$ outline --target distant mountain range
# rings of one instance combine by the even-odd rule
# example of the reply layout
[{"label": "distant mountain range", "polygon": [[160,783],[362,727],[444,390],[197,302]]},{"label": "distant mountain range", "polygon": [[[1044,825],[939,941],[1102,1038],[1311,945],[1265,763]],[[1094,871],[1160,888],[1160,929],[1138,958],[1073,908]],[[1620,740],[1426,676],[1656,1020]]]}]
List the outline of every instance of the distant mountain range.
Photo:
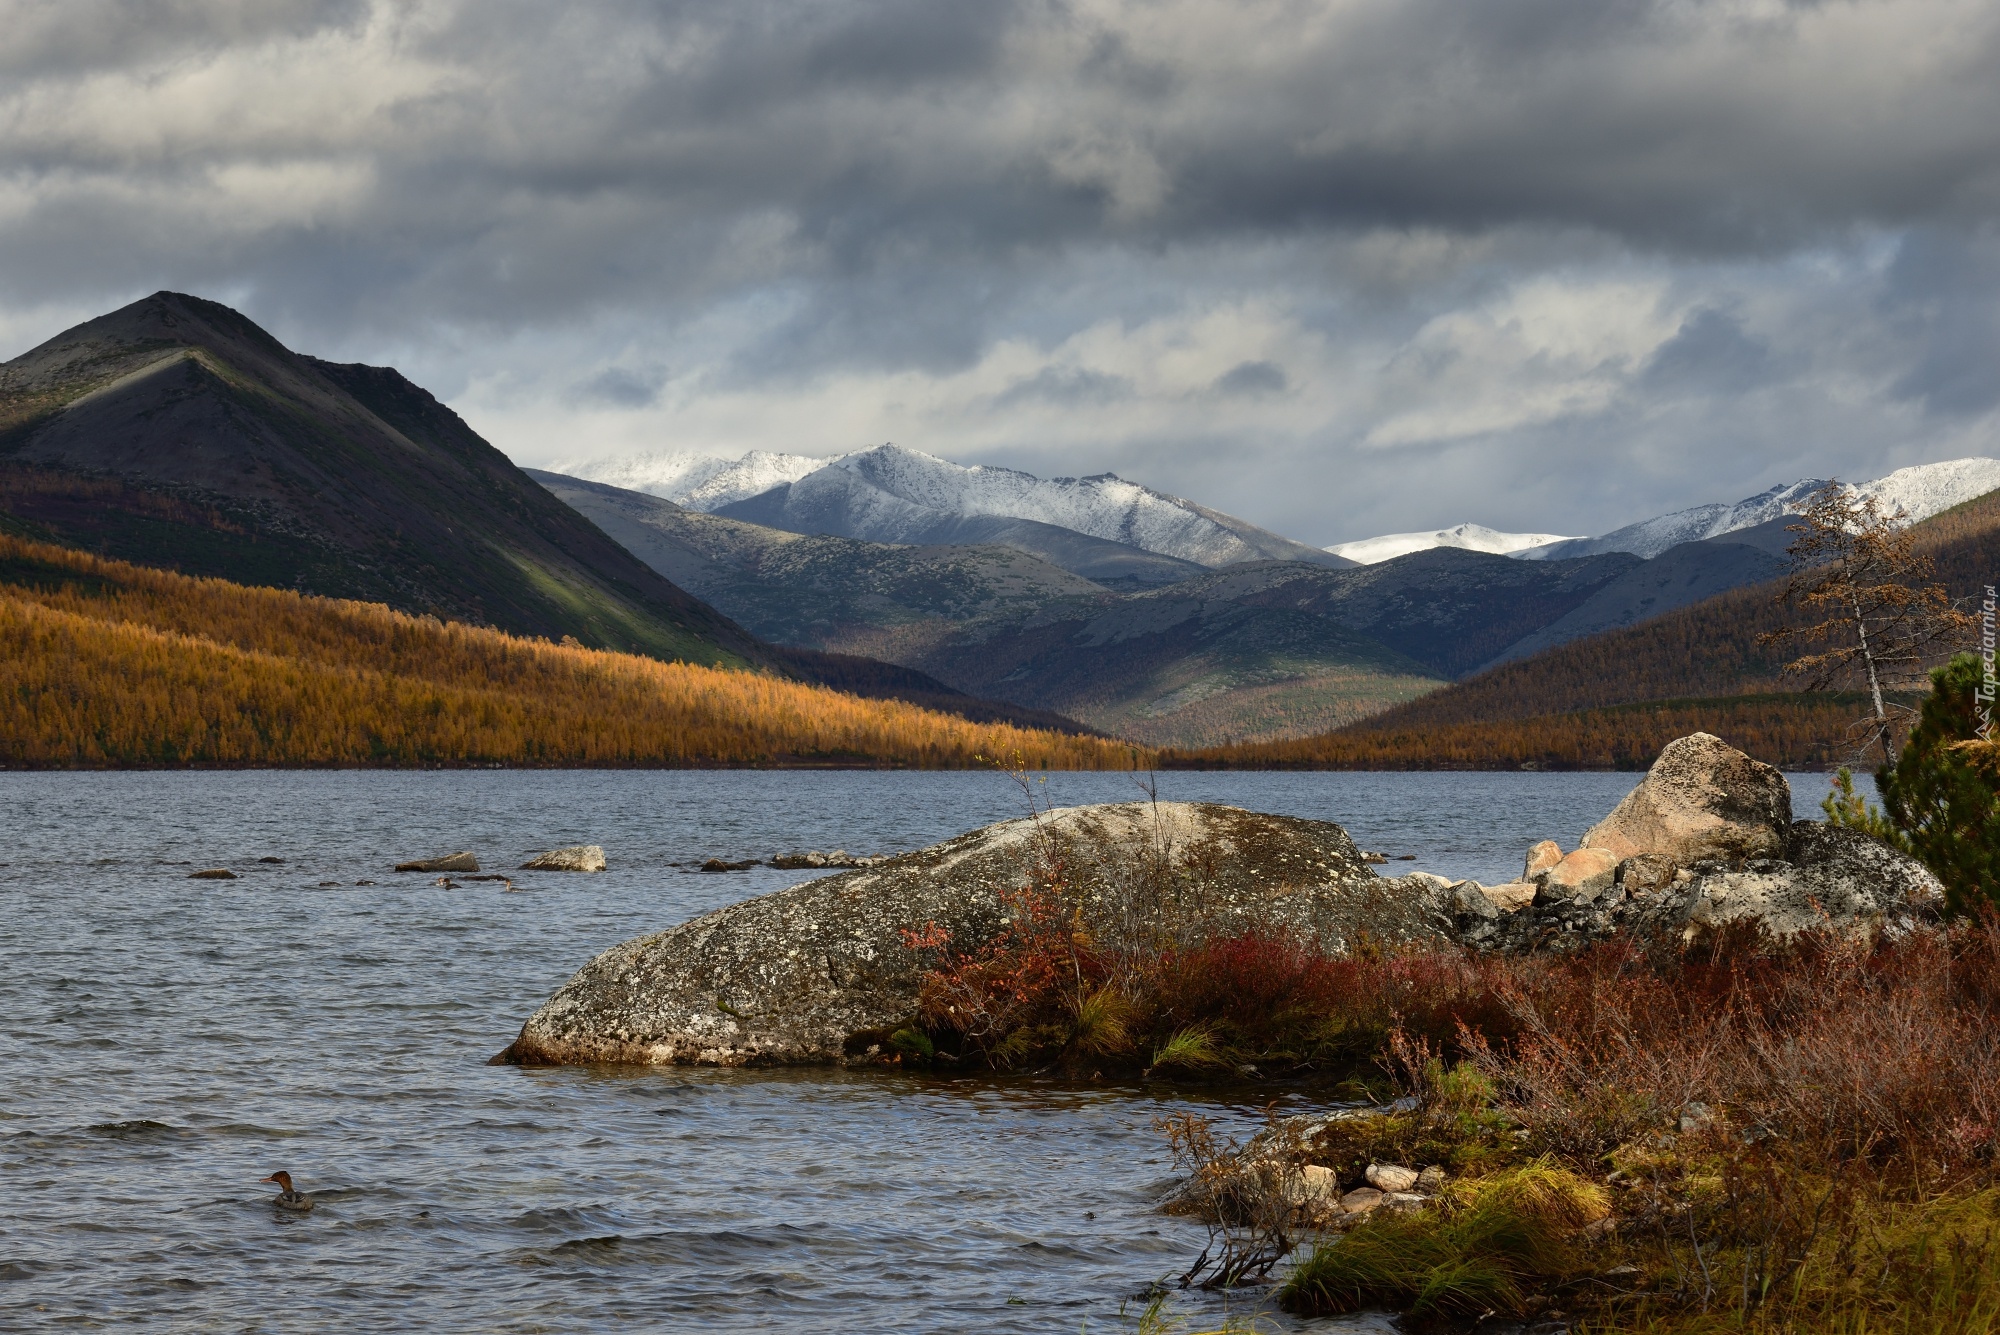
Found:
[{"label": "distant mountain range", "polygon": [[[1194,764],[1355,768],[1644,768],[1667,741],[1697,729],[1713,732],[1772,764],[1810,768],[1852,763],[1863,736],[1852,725],[1871,710],[1861,680],[1844,683],[1853,693],[1797,695],[1798,682],[1782,673],[1786,660],[1810,645],[1775,648],[1762,637],[1795,621],[1766,584],[1728,589],[1624,626],[1598,620],[1585,633],[1531,652],[1515,652],[1501,665],[1337,731],[1194,757]],[[1949,594],[1974,605],[2000,566],[2000,489],[1919,520],[1912,529],[1917,549],[1934,562],[1936,578]],[[1783,519],[1721,538],[1680,547],[1629,572],[1640,577],[1675,557],[1747,542],[1775,548],[1785,540]],[[1614,580],[1564,619],[1575,619],[1620,589]]]},{"label": "distant mountain range", "polygon": [[676,505],[662,498],[538,470],[529,474],[658,571],[766,639],[902,663],[970,694],[1062,713],[1114,734],[1154,744],[1187,746],[1324,731],[1545,645],[1648,617],[1776,571],[1780,560],[1753,543],[1697,542],[1650,562],[1624,552],[1541,564],[1453,547],[1427,550],[1382,563],[1341,568],[1300,561],[1249,561],[1194,573],[1154,588],[1115,589],[1006,543],[898,545],[829,534],[808,535]]},{"label": "distant mountain range", "polygon": [[[1712,503],[1673,512],[1622,527],[1597,537],[1564,539],[1555,535],[1504,533],[1468,523],[1430,533],[1394,534],[1335,545],[1326,550],[1363,563],[1373,563],[1431,547],[1452,546],[1508,554],[1523,560],[1557,560],[1619,551],[1652,558],[1679,544],[1707,540],[1761,526],[1794,514],[1807,497],[1827,484],[1822,480],[1809,479],[1776,486],[1733,504]],[[1846,486],[1851,494],[1874,497],[1888,514],[1901,510],[1913,523],[2000,488],[2000,459],[1974,457],[1904,468],[1871,482]]]}]

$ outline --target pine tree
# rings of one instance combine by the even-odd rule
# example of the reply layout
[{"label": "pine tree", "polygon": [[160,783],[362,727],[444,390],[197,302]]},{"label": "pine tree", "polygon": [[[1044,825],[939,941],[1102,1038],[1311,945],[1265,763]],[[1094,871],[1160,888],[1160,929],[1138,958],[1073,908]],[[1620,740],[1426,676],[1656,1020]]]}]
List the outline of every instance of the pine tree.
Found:
[{"label": "pine tree", "polygon": [[1908,848],[1938,875],[1946,887],[1948,911],[1966,913],[1984,904],[2000,905],[2000,793],[1964,743],[1978,740],[1982,720],[1977,693],[1983,677],[1980,659],[1963,653],[1931,673],[1933,689],[1898,760],[1877,775],[1886,809],[1901,831]]},{"label": "pine tree", "polygon": [[1887,514],[1873,497],[1859,497],[1834,481],[1812,494],[1791,531],[1799,535],[1788,549],[1793,572],[1779,598],[1782,605],[1819,619],[1759,636],[1760,645],[1798,644],[1814,649],[1787,663],[1786,671],[1804,679],[1807,690],[1834,689],[1852,682],[1870,693],[1873,713],[1861,723],[1864,739],[1856,756],[1878,747],[1884,765],[1894,756],[1893,734],[1911,711],[1886,699],[1885,694],[1920,684],[1924,667],[1973,625],[1970,617],[1954,608],[1947,591],[1936,583],[1933,560],[1919,551],[1902,510]]}]

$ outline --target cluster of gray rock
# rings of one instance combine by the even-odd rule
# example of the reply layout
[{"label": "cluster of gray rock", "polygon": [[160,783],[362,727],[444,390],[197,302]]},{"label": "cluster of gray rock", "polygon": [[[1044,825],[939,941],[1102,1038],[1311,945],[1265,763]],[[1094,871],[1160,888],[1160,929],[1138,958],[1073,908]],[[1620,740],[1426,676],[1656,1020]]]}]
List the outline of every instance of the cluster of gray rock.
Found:
[{"label": "cluster of gray rock", "polygon": [[773,857],[768,865],[781,869],[857,869],[875,866],[888,860],[888,855],[872,856],[850,855],[845,849],[836,849],[829,853],[814,850],[781,854]]},{"label": "cluster of gray rock", "polygon": [[1457,933],[1467,945],[1509,951],[1571,949],[1618,934],[1691,939],[1699,930],[1747,921],[1780,938],[1823,925],[1900,933],[1934,917],[1942,902],[1942,886],[1922,864],[1858,831],[1811,821],[1791,821],[1791,793],[1782,773],[1700,732],[1669,744],[1643,782],[1570,853],[1548,840],[1531,847],[1519,880],[1490,888],[1468,881],[1448,885]]},{"label": "cluster of gray rock", "polygon": [[517,1040],[494,1060],[526,1063],[719,1064],[869,1060],[914,1013],[923,976],[940,961],[939,941],[956,954],[977,954],[1011,927],[1021,887],[1059,861],[1083,929],[1098,943],[1175,943],[1260,929],[1343,953],[1364,937],[1381,945],[1432,944],[1505,951],[1567,950],[1622,932],[1666,937],[1746,921],[1780,936],[1817,926],[1899,933],[1935,916],[1942,887],[1921,864],[1855,831],[1790,819],[1790,792],[1781,773],[1703,733],[1671,743],[1644,781],[1572,851],[1538,843],[1517,882],[1492,887],[1420,873],[1383,878],[1339,825],[1200,803],[1127,803],[1065,809],[983,828],[929,849],[891,857],[745,901],[610,949],[587,964],[525,1023]]}]

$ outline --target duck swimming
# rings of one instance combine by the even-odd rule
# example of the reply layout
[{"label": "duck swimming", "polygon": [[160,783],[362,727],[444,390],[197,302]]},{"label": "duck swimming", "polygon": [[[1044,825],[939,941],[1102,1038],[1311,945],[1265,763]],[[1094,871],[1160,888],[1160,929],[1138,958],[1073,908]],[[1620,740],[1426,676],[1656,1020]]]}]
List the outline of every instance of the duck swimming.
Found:
[{"label": "duck swimming", "polygon": [[300,1212],[311,1211],[314,1203],[311,1197],[295,1189],[289,1172],[279,1171],[261,1181],[279,1185],[282,1191],[271,1201],[275,1207],[286,1210]]}]

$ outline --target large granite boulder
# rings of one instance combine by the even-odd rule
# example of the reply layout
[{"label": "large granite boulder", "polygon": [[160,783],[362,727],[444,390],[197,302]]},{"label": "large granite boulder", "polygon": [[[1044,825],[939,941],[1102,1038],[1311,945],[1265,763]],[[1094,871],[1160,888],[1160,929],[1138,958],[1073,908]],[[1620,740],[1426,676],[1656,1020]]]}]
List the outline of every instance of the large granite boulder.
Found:
[{"label": "large granite boulder", "polygon": [[911,933],[948,933],[950,951],[975,952],[995,940],[1009,919],[1007,899],[1039,868],[1058,860],[1081,906],[1084,929],[1100,940],[1159,942],[1262,927],[1312,937],[1328,950],[1343,951],[1363,932],[1384,944],[1455,939],[1450,883],[1435,877],[1379,878],[1340,826],[1216,805],[1162,802],[1078,807],[1002,823],[865,869],[825,877],[716,911],[664,932],[623,943],[592,960],[530,1018],[500,1060],[525,1064],[828,1063],[859,1055],[914,1015],[921,979],[938,952],[912,941]]},{"label": "large granite boulder", "polygon": [[1810,929],[1898,933],[1935,918],[1942,905],[1942,885],[1921,863],[1858,831],[1811,821],[1791,822],[1789,787],[1781,773],[1704,733],[1670,742],[1644,780],[1567,856],[1548,840],[1531,849],[1522,883],[1483,892],[1502,911],[1490,916],[1458,914],[1460,940],[1479,949],[1522,952],[1575,949],[1620,933],[1686,943],[1703,931],[1746,922],[1779,939]]},{"label": "large granite boulder", "polygon": [[1791,821],[1790,789],[1780,772],[1706,733],[1696,733],[1668,744],[1642,783],[1583,838],[1582,848],[1604,850],[1619,860],[1641,854],[1663,854],[1683,866],[1710,859],[1733,861],[1783,857]]}]

